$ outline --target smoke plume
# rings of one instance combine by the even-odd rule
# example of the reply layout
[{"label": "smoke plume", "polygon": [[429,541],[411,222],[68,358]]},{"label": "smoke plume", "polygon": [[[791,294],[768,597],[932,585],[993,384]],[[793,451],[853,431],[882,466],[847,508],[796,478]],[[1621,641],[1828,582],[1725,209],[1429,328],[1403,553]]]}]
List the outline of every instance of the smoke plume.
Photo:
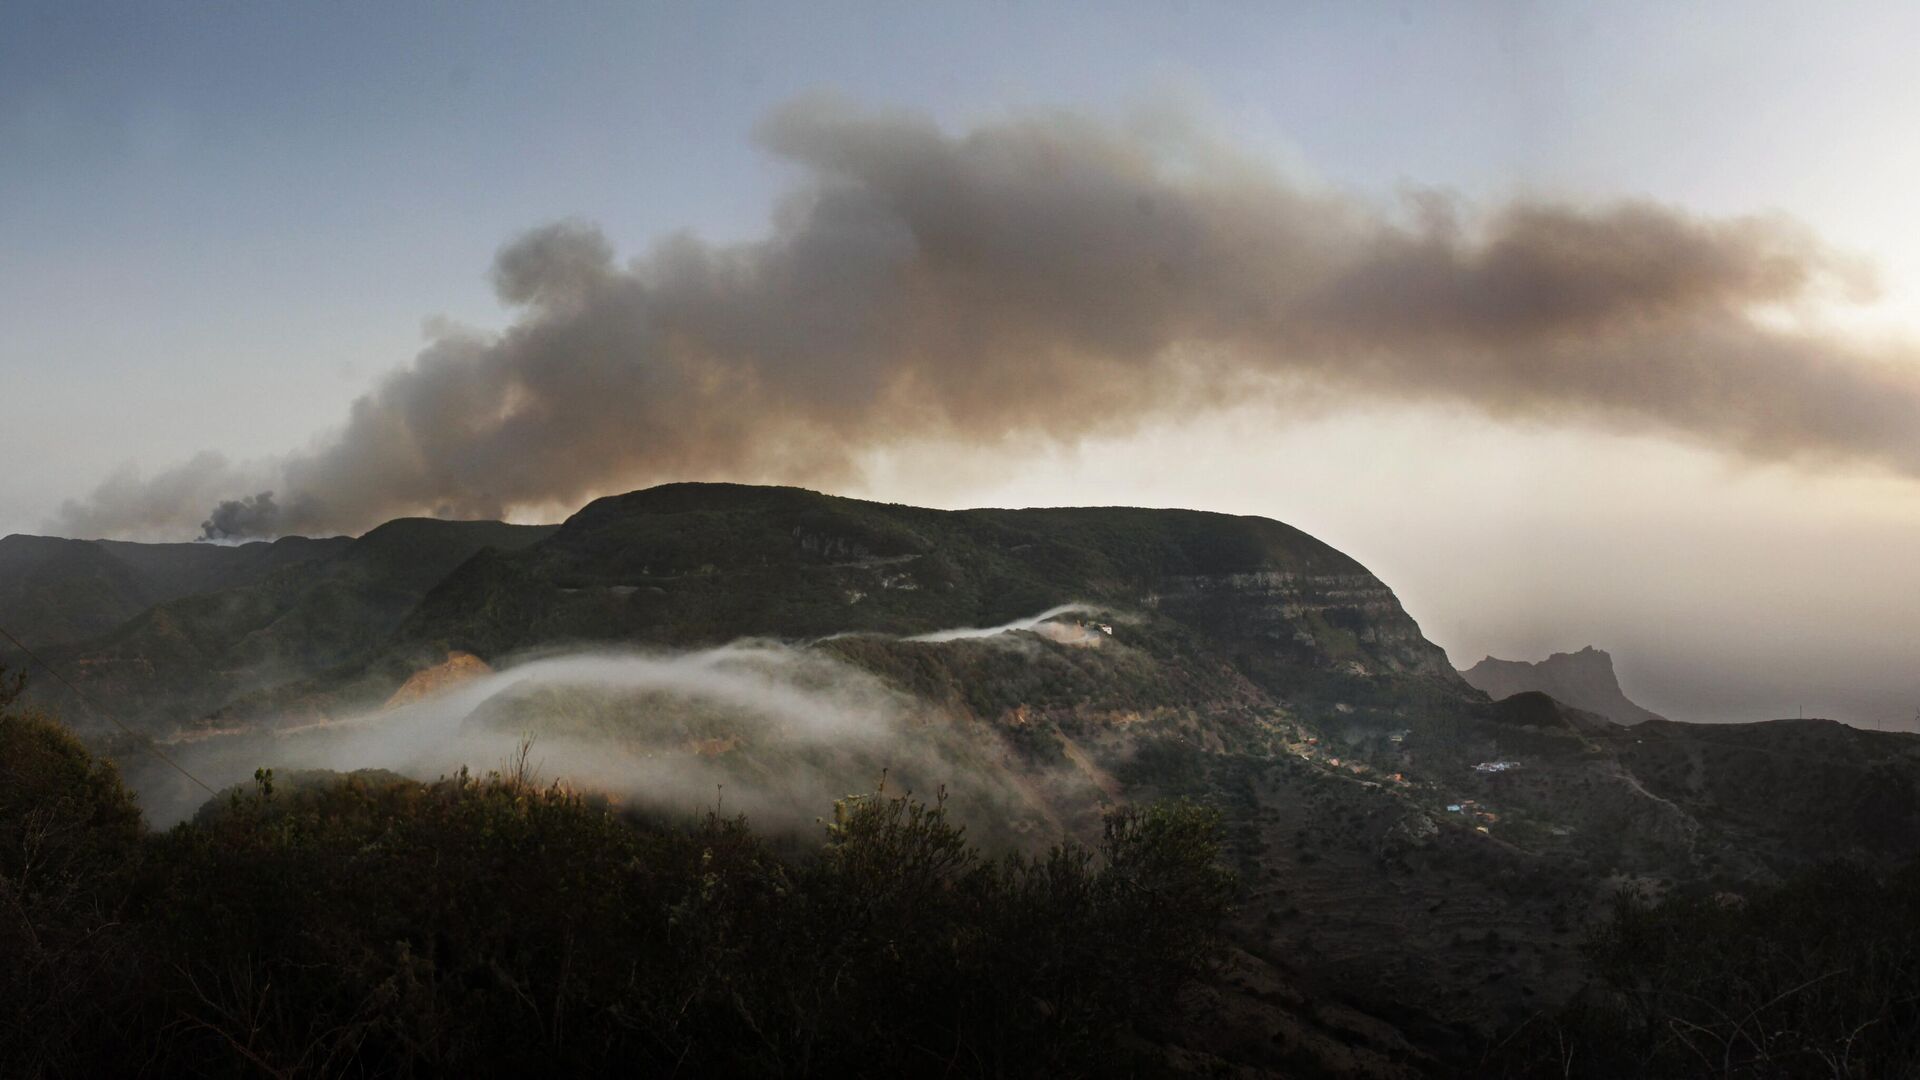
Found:
[{"label": "smoke plume", "polygon": [[[481,768],[506,760],[529,737],[544,774],[662,810],[693,813],[722,799],[729,810],[748,812],[762,825],[805,830],[839,797],[868,790],[884,776],[893,788],[933,792],[943,785],[961,794],[984,828],[1004,827],[1042,818],[1031,801],[1037,780],[1018,788],[997,763],[1003,750],[987,728],[967,725],[886,685],[875,676],[812,650],[772,642],[744,641],[712,649],[680,652],[580,651],[546,655],[482,676],[439,695],[325,722],[231,730],[182,740],[171,747],[171,755],[215,788],[243,782],[263,762],[281,770],[382,768],[428,781],[465,765]],[[132,755],[124,764],[151,822],[163,826],[188,817],[206,795],[145,755]]]},{"label": "smoke plume", "polygon": [[1015,620],[992,627],[979,628],[969,627],[946,629],[915,636],[907,639],[914,642],[943,643],[961,640],[992,639],[1020,630],[1034,630],[1053,619],[1066,614],[1093,613],[1096,609],[1084,604],[1068,603],[1053,607],[1033,616]]},{"label": "smoke plume", "polygon": [[274,535],[277,528],[281,510],[274,501],[273,492],[268,491],[236,500],[222,500],[203,524],[201,539],[212,541]]},{"label": "smoke plume", "polygon": [[947,438],[979,444],[1033,436],[1071,440],[1219,401],[1320,396],[1463,402],[1496,416],[1660,431],[1757,459],[1841,459],[1920,475],[1920,367],[1909,349],[1861,346],[1781,316],[1864,293],[1860,272],[1791,222],[1769,216],[1710,220],[1641,201],[1587,207],[1528,199],[1477,213],[1444,196],[1420,195],[1398,209],[1304,186],[1188,122],[1129,127],[1056,112],[996,121],[953,135],[925,118],[808,99],[777,110],[759,129],[763,146],[803,171],[760,241],[723,246],[678,234],[624,264],[594,227],[570,222],[533,230],[498,253],[492,280],[517,318],[500,334],[447,331],[353,406],[343,425],[312,448],[246,467],[208,455],[149,479],[125,473],[64,510],[63,531],[94,536],[191,527],[214,502],[269,488],[282,497],[220,504],[206,530],[353,531],[404,513],[479,517],[568,503],[670,477],[819,482],[850,480],[860,454],[905,438]]}]

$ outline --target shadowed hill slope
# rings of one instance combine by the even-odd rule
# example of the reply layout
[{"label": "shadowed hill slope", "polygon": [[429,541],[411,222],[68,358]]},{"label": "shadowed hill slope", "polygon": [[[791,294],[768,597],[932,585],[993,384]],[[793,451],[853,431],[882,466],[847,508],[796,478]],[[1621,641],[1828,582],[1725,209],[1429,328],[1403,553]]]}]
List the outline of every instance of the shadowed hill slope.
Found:
[{"label": "shadowed hill slope", "polygon": [[[492,547],[520,547],[549,535],[552,527],[405,519],[384,525],[357,539],[325,543],[318,556],[268,570],[247,584],[172,599],[153,606],[100,637],[55,649],[53,655],[96,704],[158,729],[208,716],[239,695],[264,691],[367,655],[393,630],[432,585],[473,554]],[[35,699],[83,718],[88,714],[57,685],[40,684]],[[285,540],[266,547],[303,550],[301,545]]]},{"label": "shadowed hill slope", "polygon": [[349,538],[311,539],[301,537],[231,546],[190,543],[161,544],[76,540],[15,534],[0,539],[0,622],[30,646],[64,644],[103,635],[152,606],[196,594],[244,586],[280,570],[338,552],[350,543]]},{"label": "shadowed hill slope", "polygon": [[570,518],[550,539],[522,551],[495,553],[467,564],[429,594],[401,631],[401,641],[434,653],[457,647],[486,657],[558,641],[624,641],[694,646],[755,634],[795,639],[861,632],[909,635],[960,626],[994,626],[1070,602],[1162,615],[1208,637],[1216,650],[1259,678],[1285,683],[1311,672],[1356,676],[1406,673],[1452,683],[1456,676],[1384,585],[1348,556],[1289,526],[1265,519],[1186,511],[1109,508],[941,511],[831,497],[797,489],[678,483],[597,501]]}]

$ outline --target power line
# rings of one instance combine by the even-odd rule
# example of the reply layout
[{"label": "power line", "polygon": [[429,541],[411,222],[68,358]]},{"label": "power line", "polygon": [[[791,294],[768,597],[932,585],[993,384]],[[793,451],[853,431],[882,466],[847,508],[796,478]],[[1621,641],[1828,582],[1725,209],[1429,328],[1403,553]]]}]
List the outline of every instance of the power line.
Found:
[{"label": "power line", "polygon": [[99,708],[75,685],[67,679],[56,669],[3,627],[0,627],[0,635],[64,686],[95,716],[104,716],[119,729],[134,739],[175,770],[211,795],[219,794],[214,789],[161,750],[150,738],[136,733],[115,716]]}]

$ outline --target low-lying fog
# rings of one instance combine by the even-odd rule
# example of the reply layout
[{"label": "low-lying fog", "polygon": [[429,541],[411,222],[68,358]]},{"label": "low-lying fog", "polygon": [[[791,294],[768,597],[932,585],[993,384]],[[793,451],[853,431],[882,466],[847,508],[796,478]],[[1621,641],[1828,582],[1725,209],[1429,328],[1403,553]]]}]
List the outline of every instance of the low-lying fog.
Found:
[{"label": "low-lying fog", "polygon": [[[763,828],[807,827],[828,814],[835,799],[872,790],[885,777],[887,789],[930,796],[942,786],[956,793],[955,810],[962,818],[1017,829],[1044,813],[995,760],[1007,751],[987,725],[962,722],[813,647],[746,639],[717,648],[677,652],[594,649],[509,659],[500,670],[477,674],[437,694],[324,722],[184,736],[166,747],[171,756],[216,790],[251,781],[256,768],[271,767],[283,777],[300,770],[383,769],[429,782],[466,766],[478,774],[505,764],[531,739],[529,759],[540,776],[672,813],[744,812]],[[207,793],[145,754],[121,762],[153,825],[161,828],[190,816],[207,800]],[[907,639],[918,643],[981,639],[1018,649],[1029,643],[1016,634],[1084,607],[1065,605],[1000,627],[954,629]]]}]

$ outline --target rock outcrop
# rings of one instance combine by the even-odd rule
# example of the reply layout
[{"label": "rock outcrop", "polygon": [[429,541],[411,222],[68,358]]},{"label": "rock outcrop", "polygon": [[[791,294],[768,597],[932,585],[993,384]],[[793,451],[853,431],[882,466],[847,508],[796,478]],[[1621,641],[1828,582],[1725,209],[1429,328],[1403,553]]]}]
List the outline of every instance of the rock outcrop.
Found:
[{"label": "rock outcrop", "polygon": [[1498,700],[1529,691],[1542,692],[1565,704],[1597,714],[1620,724],[1633,724],[1664,718],[1630,700],[1621,689],[1609,653],[1589,646],[1575,653],[1554,653],[1541,662],[1512,661],[1488,657],[1460,674],[1469,684]]}]

